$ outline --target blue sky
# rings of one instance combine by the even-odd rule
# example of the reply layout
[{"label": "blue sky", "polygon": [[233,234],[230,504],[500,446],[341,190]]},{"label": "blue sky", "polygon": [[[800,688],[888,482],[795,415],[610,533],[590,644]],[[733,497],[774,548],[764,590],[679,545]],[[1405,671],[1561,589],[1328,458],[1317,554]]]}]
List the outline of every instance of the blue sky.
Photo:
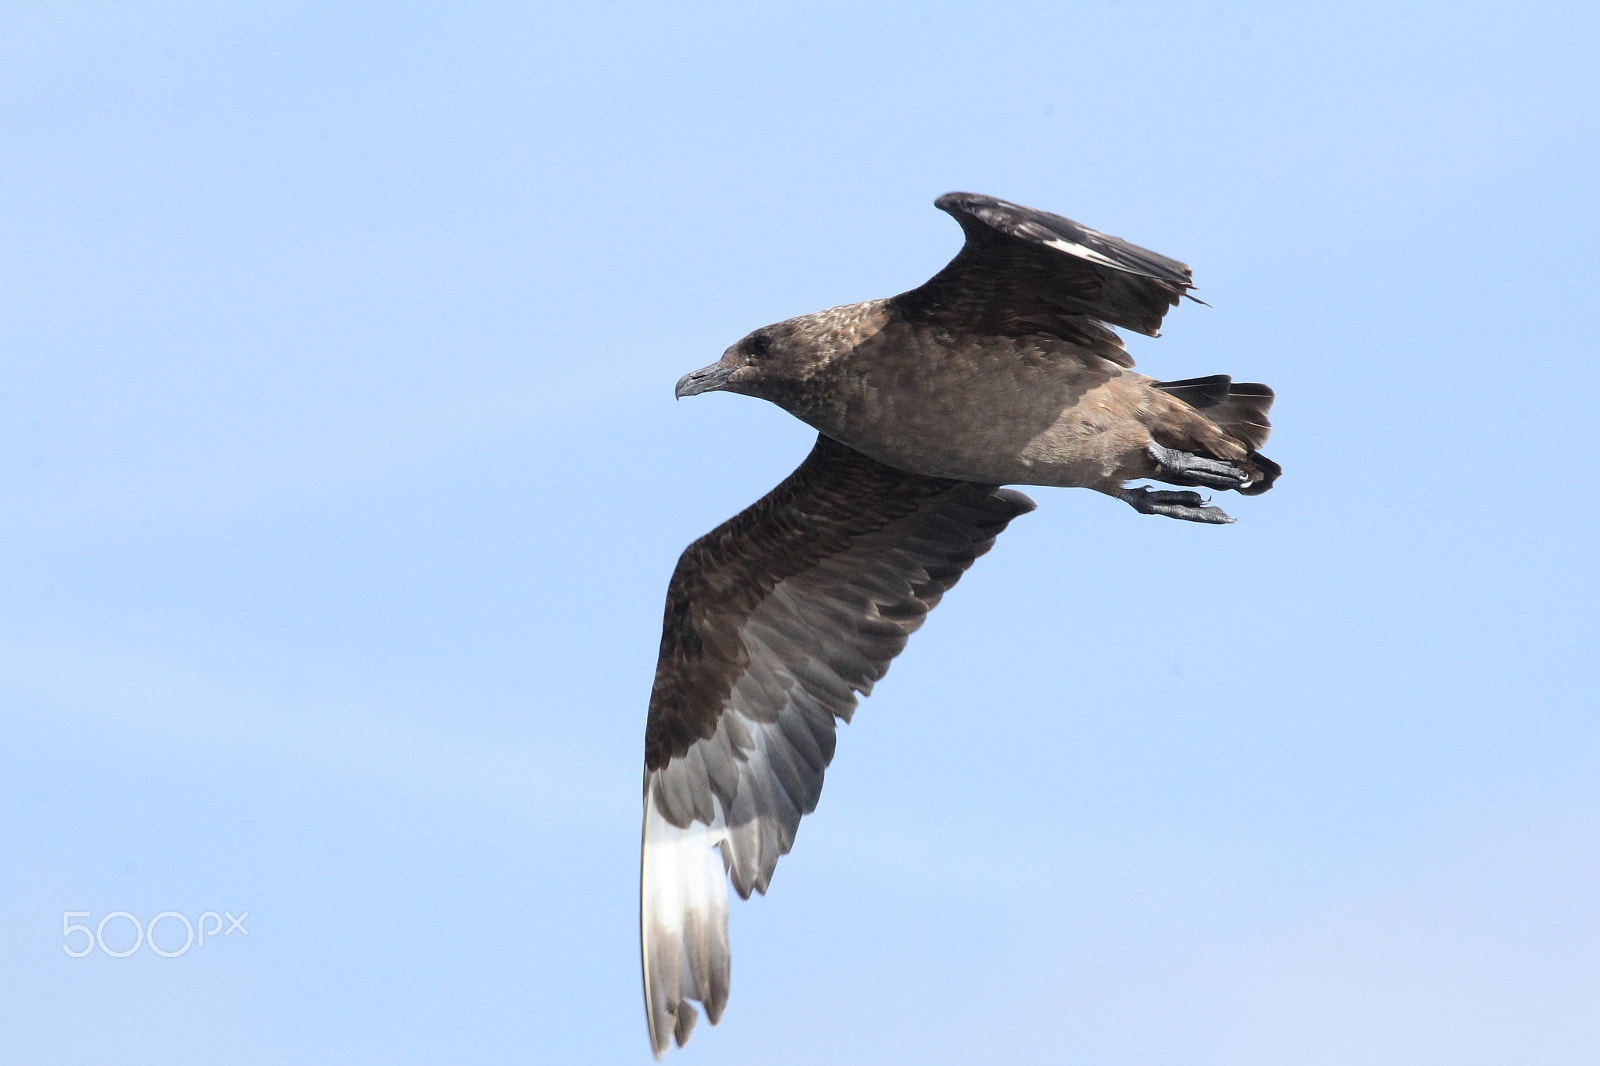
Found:
[{"label": "blue sky", "polygon": [[[728,1014],[673,1057],[684,1062],[1029,1062],[1115,1066],[1586,1063],[1600,1058],[1600,715],[1596,715],[1594,413],[1600,17],[1580,4],[311,5],[7,5],[0,10],[0,1032],[29,1063],[647,1062],[635,930],[641,740],[666,579],[683,545],[764,493],[804,457],[812,433],[772,406],[724,394],[673,403],[672,383],[762,323],[916,286],[955,253],[960,231],[930,201],[961,188],[1052,210],[1193,264],[1201,298],[1129,348],[1157,378],[1226,372],[1277,388],[1274,492],[1228,505],[1239,524],[1217,529],[1149,518],[1091,492],[1048,489],[945,601],[846,729],[821,802],[764,899],[733,906],[734,982]],[[66,957],[61,915],[226,911],[249,919],[180,956]]]}]

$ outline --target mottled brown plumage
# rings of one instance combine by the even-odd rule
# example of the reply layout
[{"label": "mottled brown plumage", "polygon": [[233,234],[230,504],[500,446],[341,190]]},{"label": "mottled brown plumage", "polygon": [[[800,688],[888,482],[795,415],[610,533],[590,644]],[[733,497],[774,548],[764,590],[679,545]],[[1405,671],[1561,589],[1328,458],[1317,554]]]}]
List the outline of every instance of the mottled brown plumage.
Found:
[{"label": "mottled brown plumage", "polygon": [[679,380],[679,397],[718,389],[766,398],[819,430],[818,444],[802,466],[765,498],[686,549],[671,580],[646,733],[640,936],[652,1050],[688,1039],[698,999],[716,1023],[729,993],[726,879],[744,896],[766,890],[778,858],[789,850],[801,817],[814,809],[834,747],[834,722],[850,715],[929,611],[1011,519],[1034,507],[1025,495],[996,487],[1008,483],[1087,487],[1120,498],[1142,512],[1207,523],[1232,521],[1194,493],[1127,488],[1133,478],[1258,493],[1269,488],[1279,468],[1256,451],[1267,439],[1272,390],[1220,376],[1163,382],[1138,374],[1112,325],[1155,336],[1163,316],[1191,287],[1188,267],[1064,219],[987,197],[957,193],[936,202],[960,221],[967,239],[959,255],[925,285],[906,293],[802,316],[750,333],[714,364]]},{"label": "mottled brown plumage", "polygon": [[[860,542],[894,528],[887,545],[905,548],[897,527],[929,514],[954,523],[906,557],[915,563],[894,603],[883,602],[890,590],[880,585],[877,596],[855,621],[860,650],[875,672],[870,676],[846,670],[838,671],[845,682],[866,691],[926,614],[1027,498],[1018,493],[997,493],[991,486],[906,474],[821,436],[807,460],[763,499],[689,546],[682,554],[668,588],[658,670],[651,697],[645,748],[646,769],[660,769],[696,741],[711,737],[735,683],[748,667],[749,653],[737,635],[779,582],[803,583],[807,572],[831,557],[860,551]],[[838,590],[829,588],[824,594],[838,600]]]}]

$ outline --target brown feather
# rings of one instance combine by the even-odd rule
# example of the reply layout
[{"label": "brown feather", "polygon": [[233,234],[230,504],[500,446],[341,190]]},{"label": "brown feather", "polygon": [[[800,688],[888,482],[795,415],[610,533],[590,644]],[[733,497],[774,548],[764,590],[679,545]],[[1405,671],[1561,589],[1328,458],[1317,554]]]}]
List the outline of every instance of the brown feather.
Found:
[{"label": "brown feather", "polygon": [[[1027,500],[1015,492],[997,498],[992,487],[903,473],[821,435],[803,464],[760,501],[690,545],[681,556],[668,588],[660,652],[646,728],[645,768],[654,770],[714,733],[725,702],[750,659],[739,633],[747,619],[781,581],[802,575],[801,584],[825,603],[827,589],[816,589],[817,577],[805,572],[851,547],[857,538],[879,532],[897,520],[938,501]],[[971,561],[971,557],[920,583],[917,592],[935,602]],[[958,530],[966,544],[991,537],[1020,510],[1014,501],[1002,509],[997,528]],[[912,604],[884,605],[920,616]]]}]

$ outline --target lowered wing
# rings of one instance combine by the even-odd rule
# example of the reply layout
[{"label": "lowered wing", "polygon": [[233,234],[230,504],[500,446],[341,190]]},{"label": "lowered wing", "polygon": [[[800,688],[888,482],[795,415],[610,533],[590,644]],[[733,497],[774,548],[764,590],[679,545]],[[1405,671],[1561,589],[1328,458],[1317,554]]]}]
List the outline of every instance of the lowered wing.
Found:
[{"label": "lowered wing", "polygon": [[867,694],[931,609],[1013,518],[1035,507],[1027,495],[992,486],[911,475],[886,466],[823,436],[803,464],[768,495],[685,550],[669,585],[661,648],[646,730],[641,891],[641,944],[645,997],[652,1047],[658,1059],[675,1037],[681,1047],[698,1017],[689,1000],[700,1000],[714,1025],[728,996],[727,879],[743,897],[766,890],[779,857],[790,850],[801,817],[815,809],[835,743],[835,718],[850,719],[859,694]]}]

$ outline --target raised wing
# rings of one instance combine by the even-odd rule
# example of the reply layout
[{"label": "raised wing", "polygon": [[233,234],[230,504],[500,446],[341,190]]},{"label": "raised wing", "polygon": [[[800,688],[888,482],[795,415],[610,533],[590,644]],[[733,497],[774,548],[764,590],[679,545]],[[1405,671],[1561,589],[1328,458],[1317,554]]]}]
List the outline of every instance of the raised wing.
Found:
[{"label": "raised wing", "polygon": [[674,1037],[681,1047],[698,1017],[688,1000],[700,1000],[715,1025],[728,995],[727,878],[744,898],[766,890],[779,857],[790,850],[801,817],[815,809],[835,743],[835,718],[850,719],[859,694],[868,694],[930,610],[1013,518],[1034,508],[1030,498],[1013,490],[902,473],[823,436],[803,464],[762,500],[690,546],[681,557],[668,589],[662,644],[646,729],[641,897],[641,946],[646,1006],[653,1049],[658,1059]]},{"label": "raised wing", "polygon": [[1078,343],[1125,367],[1134,365],[1108,323],[1156,337],[1164,314],[1192,289],[1192,273],[1186,265],[1052,214],[973,193],[949,193],[936,200],[934,205],[954,216],[965,232],[965,245],[952,261],[924,285],[894,298],[902,313],[911,319],[935,322],[959,332],[1011,335],[1046,333]]}]

